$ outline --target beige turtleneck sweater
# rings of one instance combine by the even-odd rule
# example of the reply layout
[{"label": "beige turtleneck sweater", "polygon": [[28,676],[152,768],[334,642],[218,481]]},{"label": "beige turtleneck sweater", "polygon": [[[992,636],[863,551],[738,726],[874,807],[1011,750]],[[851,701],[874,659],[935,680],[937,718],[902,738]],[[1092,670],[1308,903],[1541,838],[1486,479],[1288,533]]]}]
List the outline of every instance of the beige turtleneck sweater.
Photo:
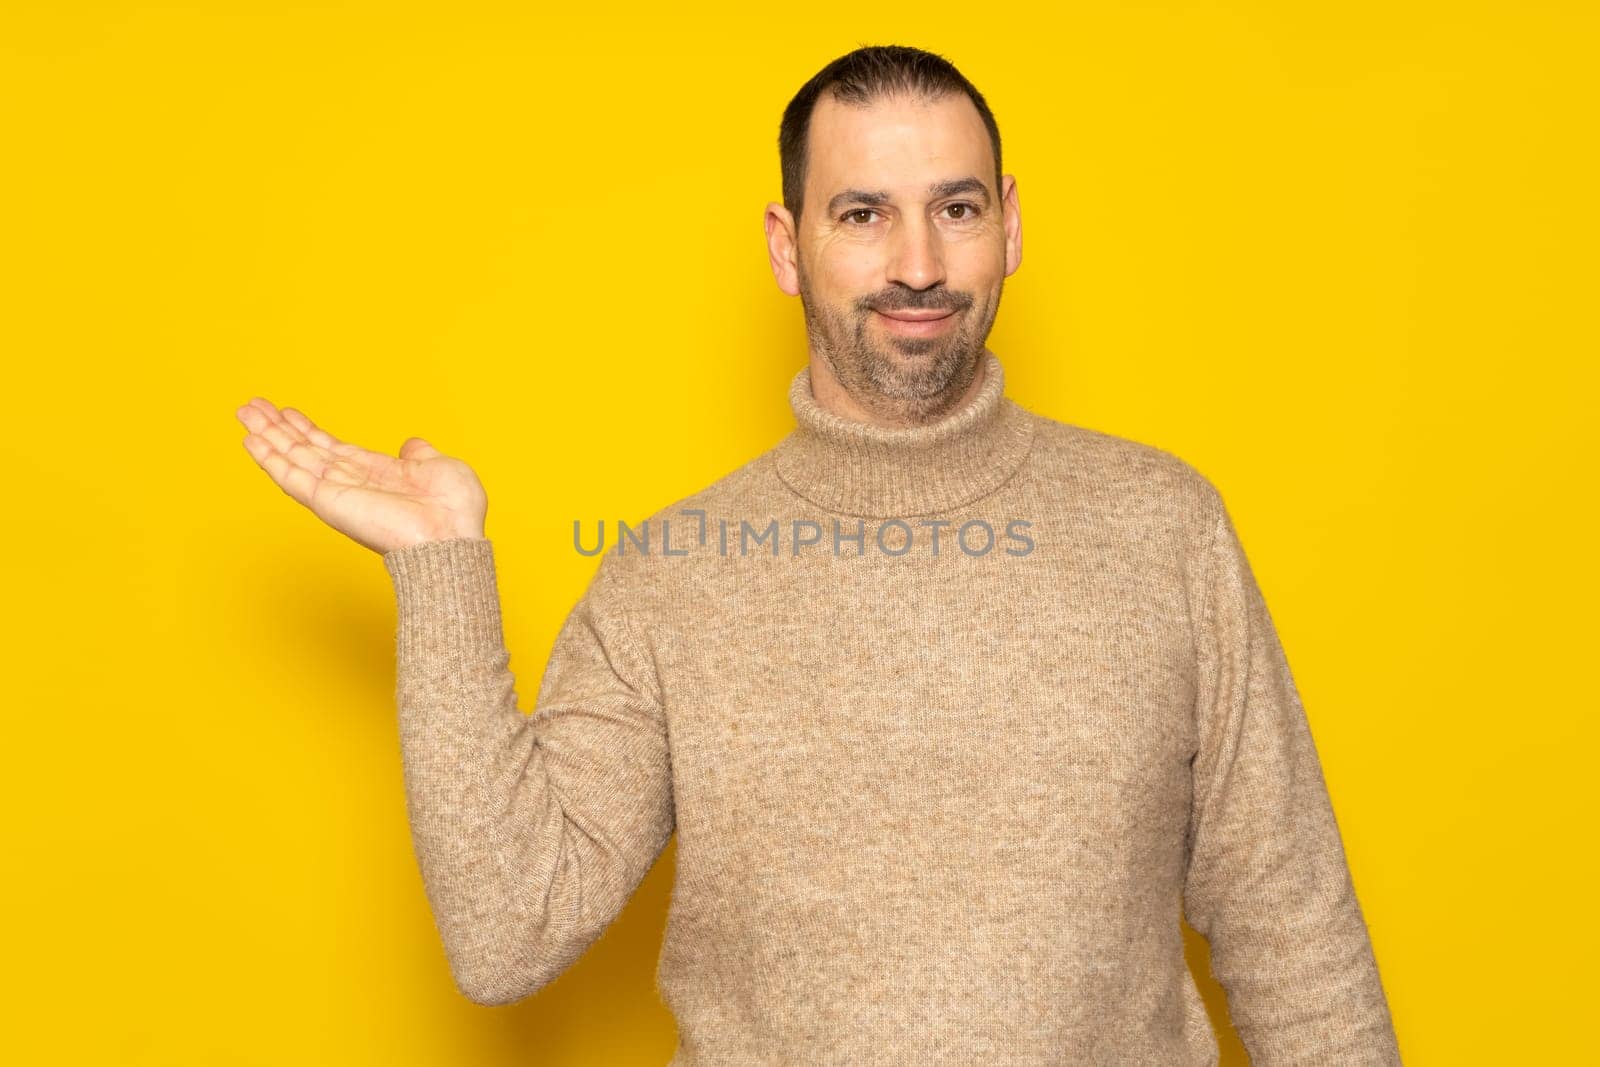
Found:
[{"label": "beige turtleneck sweater", "polygon": [[1000,361],[986,352],[983,386],[966,405],[931,426],[893,430],[845,420],[818,406],[802,369],[789,391],[798,427],[769,451],[612,542],[556,639],[530,715],[521,711],[504,641],[491,541],[459,538],[413,545],[383,557],[398,599],[397,690],[408,809],[421,873],[456,984],[474,1002],[502,1005],[534,994],[570,966],[615,918],[676,830],[676,877],[656,980],[681,1036],[672,1064],[1215,1064],[1219,1049],[1183,954],[1178,910],[1206,938],[1236,1026],[1256,1065],[1399,1063],[1396,1038],[1311,733],[1271,620],[1218,490],[1170,452],[1033,414],[1005,396]]}]

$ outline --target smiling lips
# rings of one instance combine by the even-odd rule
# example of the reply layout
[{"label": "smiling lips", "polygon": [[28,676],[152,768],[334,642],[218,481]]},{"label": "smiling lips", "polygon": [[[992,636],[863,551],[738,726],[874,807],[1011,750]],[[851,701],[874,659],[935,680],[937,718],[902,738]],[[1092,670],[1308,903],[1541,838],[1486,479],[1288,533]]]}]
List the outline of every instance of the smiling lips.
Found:
[{"label": "smiling lips", "polygon": [[876,314],[880,316],[891,331],[900,334],[912,336],[929,336],[942,332],[955,317],[954,311],[949,309],[897,309],[886,311],[875,309]]},{"label": "smiling lips", "polygon": [[879,313],[896,319],[918,321],[945,317],[953,312],[947,309],[901,309],[885,311],[879,308]]}]

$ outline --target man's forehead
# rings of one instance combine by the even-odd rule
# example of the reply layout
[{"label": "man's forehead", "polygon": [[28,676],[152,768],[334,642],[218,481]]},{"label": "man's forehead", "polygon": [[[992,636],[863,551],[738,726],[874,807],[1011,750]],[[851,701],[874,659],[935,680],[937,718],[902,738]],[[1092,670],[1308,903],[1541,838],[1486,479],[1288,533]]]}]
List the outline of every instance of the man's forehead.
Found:
[{"label": "man's forehead", "polygon": [[808,136],[808,185],[827,198],[848,187],[887,190],[908,195],[922,195],[938,182],[974,174],[991,184],[994,162],[988,131],[972,102],[964,93],[951,93],[934,100],[898,96],[881,99],[866,106],[841,103],[825,92],[814,110]]}]

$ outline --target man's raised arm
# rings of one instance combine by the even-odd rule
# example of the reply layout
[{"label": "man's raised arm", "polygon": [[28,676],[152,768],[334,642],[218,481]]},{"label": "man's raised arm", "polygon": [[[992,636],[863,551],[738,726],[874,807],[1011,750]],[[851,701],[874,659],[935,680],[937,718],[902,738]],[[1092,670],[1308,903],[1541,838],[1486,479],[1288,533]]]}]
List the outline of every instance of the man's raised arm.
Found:
[{"label": "man's raised arm", "polygon": [[533,715],[520,712],[503,636],[492,544],[484,536],[487,496],[471,467],[414,436],[393,457],[340,441],[299,412],[256,397],[235,412],[249,430],[243,446],[285,493],[342,533],[382,556],[398,597],[397,694],[408,811],[419,868],[457,987],[478,1004],[507,1004],[538,991],[581,955],[620,911],[669,838],[675,824],[666,731],[652,666],[612,589],[607,556],[562,627],[548,662]]}]

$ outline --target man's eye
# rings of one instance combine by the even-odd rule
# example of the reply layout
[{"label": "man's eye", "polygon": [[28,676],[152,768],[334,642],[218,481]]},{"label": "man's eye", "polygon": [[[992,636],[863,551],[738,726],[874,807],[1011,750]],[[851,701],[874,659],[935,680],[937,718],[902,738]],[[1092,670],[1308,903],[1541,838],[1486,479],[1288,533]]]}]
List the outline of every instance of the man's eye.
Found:
[{"label": "man's eye", "polygon": [[976,214],[976,210],[975,206],[969,203],[960,202],[947,205],[946,211],[960,209],[960,214],[953,216],[958,220],[962,220],[970,218]]},{"label": "man's eye", "polygon": [[848,221],[853,220],[855,216],[877,214],[871,209],[854,209],[845,213],[844,219]]}]

